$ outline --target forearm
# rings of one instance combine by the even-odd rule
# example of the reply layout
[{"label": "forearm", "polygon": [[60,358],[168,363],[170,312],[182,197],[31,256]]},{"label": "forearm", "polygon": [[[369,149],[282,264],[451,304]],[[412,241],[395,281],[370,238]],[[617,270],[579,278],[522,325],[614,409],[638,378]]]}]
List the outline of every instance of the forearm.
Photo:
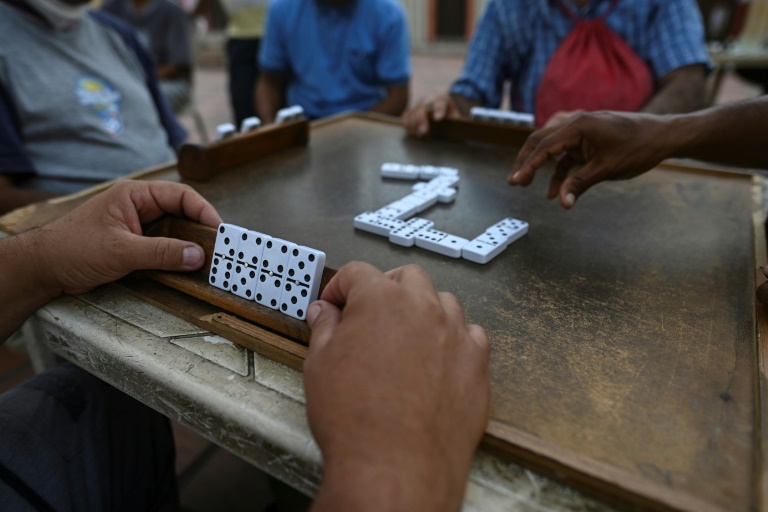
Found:
[{"label": "forearm", "polygon": [[[417,510],[422,512],[460,510],[464,488],[462,484],[457,494],[443,485],[434,486],[435,482],[430,478],[421,478],[413,470],[413,465],[390,469],[377,468],[370,460],[358,464],[341,462],[326,464],[322,483],[313,505],[311,512],[378,511],[388,511]],[[440,472],[436,467],[435,474]]]},{"label": "forearm", "polygon": [[705,86],[705,71],[703,66],[697,65],[675,70],[662,80],[659,89],[644,106],[640,111],[645,113],[660,114],[674,114],[690,112],[700,109],[704,106]]},{"label": "forearm", "polygon": [[731,165],[756,168],[768,168],[768,154],[765,150],[765,134],[768,129],[768,97],[763,97],[727,104],[686,115],[670,116],[665,122],[668,129],[658,135],[669,139],[667,157],[696,158]]},{"label": "forearm", "polygon": [[450,95],[456,106],[459,113],[462,117],[469,117],[471,109],[477,106],[481,106],[481,103],[458,94],[452,94]]},{"label": "forearm", "polygon": [[34,256],[45,245],[43,239],[45,235],[44,230],[35,230],[29,233],[0,240],[0,299],[0,343],[4,342],[9,336],[19,328],[30,314],[57,296],[58,292],[47,284],[36,266],[36,260]]},{"label": "forearm", "polygon": [[4,214],[11,211],[24,206],[49,199],[58,195],[52,192],[30,189],[20,189],[13,186],[8,178],[0,176],[0,214]]},{"label": "forearm", "polygon": [[409,99],[409,89],[407,84],[404,85],[394,86],[388,88],[387,96],[369,110],[369,111],[394,116],[400,116],[404,111],[407,106]]},{"label": "forearm", "polygon": [[273,79],[266,79],[262,76],[258,83],[256,91],[256,103],[258,115],[264,124],[268,124],[273,123],[277,112],[283,104],[283,88]]}]

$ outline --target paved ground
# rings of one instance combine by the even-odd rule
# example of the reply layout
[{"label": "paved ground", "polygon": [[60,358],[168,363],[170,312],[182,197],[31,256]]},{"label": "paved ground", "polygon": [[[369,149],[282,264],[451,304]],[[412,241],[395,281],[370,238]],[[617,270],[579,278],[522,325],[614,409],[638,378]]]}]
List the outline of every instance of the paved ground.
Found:
[{"label": "paved ground", "polygon": [[[230,512],[259,512],[272,502],[275,489],[270,487],[264,475],[255,468],[183,427],[174,424],[177,446],[177,466],[183,506],[187,512],[201,512],[226,510]],[[212,137],[218,124],[230,121],[225,72],[221,67],[201,66],[196,72],[196,85],[195,94],[197,107],[205,119],[208,133]],[[413,55],[412,102],[436,92],[444,91],[461,70],[464,57],[436,55]],[[33,372],[26,356],[6,346],[0,346],[0,392],[29,377]],[[722,102],[757,95],[758,90],[733,77],[727,77],[717,101]],[[190,116],[185,116],[181,120],[189,132],[193,141],[200,141]],[[292,504],[272,511],[297,511],[306,508],[300,505]],[[286,494],[285,489],[278,487],[276,491],[281,497]],[[290,502],[292,498],[281,498],[281,503]]]}]

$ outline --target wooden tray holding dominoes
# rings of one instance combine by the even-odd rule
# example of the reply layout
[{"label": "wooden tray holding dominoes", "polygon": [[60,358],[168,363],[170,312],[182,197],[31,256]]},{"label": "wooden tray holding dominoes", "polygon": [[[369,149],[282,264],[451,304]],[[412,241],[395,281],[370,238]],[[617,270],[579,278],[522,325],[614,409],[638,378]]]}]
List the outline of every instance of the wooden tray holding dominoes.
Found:
[{"label": "wooden tray holding dominoes", "polygon": [[[269,132],[270,144],[262,143],[257,130],[245,149],[226,141],[214,144],[215,154],[196,147],[187,154],[204,156],[192,166],[208,180],[188,182],[214,204],[227,223],[326,253],[325,279],[350,260],[364,260],[385,269],[416,262],[432,275],[438,288],[454,293],[464,305],[468,320],[486,327],[491,343],[491,417],[483,447],[615,504],[643,509],[699,511],[744,511],[764,508],[764,460],[760,435],[766,390],[755,326],[764,331],[764,310],[755,306],[756,265],[765,263],[765,241],[750,176],[666,166],[630,182],[603,183],[588,192],[570,212],[544,199],[548,178],[543,172],[528,189],[507,187],[505,179],[528,130],[520,126],[495,124],[491,119],[475,121],[450,120],[433,126],[433,137],[425,142],[408,138],[397,120],[366,114],[350,114],[311,124],[306,135],[298,122],[291,133]],[[411,193],[414,182],[381,177],[382,164],[394,163],[459,169],[461,186],[453,202],[437,203],[417,214],[444,232],[470,241],[504,218],[527,222],[528,232],[485,264],[392,243],[385,237],[353,227],[357,216],[389,206]],[[249,347],[254,338],[271,341],[253,348],[300,369],[309,333],[305,322],[210,285],[208,268],[195,275],[158,274],[153,278],[173,284],[175,290],[133,277],[133,291],[185,318],[205,320],[232,339]],[[203,234],[210,257],[214,255],[215,230]],[[151,178],[180,179],[174,171],[164,171]]]}]

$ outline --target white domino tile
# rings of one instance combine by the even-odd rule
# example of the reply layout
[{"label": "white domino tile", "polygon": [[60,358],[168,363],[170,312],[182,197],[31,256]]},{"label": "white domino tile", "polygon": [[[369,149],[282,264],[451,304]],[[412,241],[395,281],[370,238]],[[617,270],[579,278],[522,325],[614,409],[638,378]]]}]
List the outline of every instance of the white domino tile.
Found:
[{"label": "white domino tile", "polygon": [[236,295],[249,300],[254,300],[256,287],[258,282],[258,268],[246,264],[237,260],[234,264],[234,269],[229,290]]},{"label": "white domino tile", "polygon": [[416,233],[415,242],[416,246],[439,254],[455,258],[461,257],[463,248],[469,241],[469,240],[453,235],[433,229],[426,229]]},{"label": "white domino tile", "polygon": [[287,267],[286,277],[280,299],[280,311],[290,316],[303,320],[305,319],[308,305],[317,298],[323,272],[326,257],[324,252],[301,246],[297,246],[292,250]]},{"label": "white domino tile", "polygon": [[236,259],[236,254],[241,236],[246,230],[243,228],[230,224],[223,223],[219,225],[217,232],[217,236],[214,249],[214,254],[225,256],[232,259]]},{"label": "white domino tile", "polygon": [[302,106],[295,105],[290,107],[285,108],[278,111],[275,118],[275,123],[280,124],[298,120],[302,118],[304,113]]},{"label": "white domino tile", "polygon": [[229,138],[233,136],[238,132],[234,124],[230,123],[225,123],[217,126],[216,131],[216,140],[221,140]]},{"label": "white domino tile", "polygon": [[451,187],[447,187],[437,192],[437,198],[440,203],[449,203],[454,201],[457,195],[457,190]]},{"label": "white domino tile", "polygon": [[214,254],[212,259],[211,268],[209,274],[209,282],[211,285],[224,290],[229,291],[231,286],[233,276],[234,276],[234,260],[215,254]]},{"label": "white domino tile", "polygon": [[462,258],[481,264],[485,264],[497,256],[513,242],[525,235],[528,231],[528,223],[515,218],[506,218],[488,228],[480,235],[471,241],[462,249]]},{"label": "white domino tile", "polygon": [[441,168],[433,166],[425,165],[420,167],[419,175],[419,179],[424,180],[430,180],[439,176]]},{"label": "white domino tile", "polygon": [[434,225],[434,222],[420,218],[412,218],[400,227],[390,232],[389,237],[390,242],[394,244],[406,247],[412,247],[415,243],[416,234],[422,230],[430,228]]},{"label": "white domino tile", "polygon": [[265,242],[259,273],[259,278],[255,292],[255,301],[270,308],[277,309],[279,308],[280,295],[286,276],[287,267],[291,252],[297,245],[278,238],[273,238]]},{"label": "white domino tile", "polygon": [[247,230],[245,230],[240,236],[236,255],[236,259],[249,265],[249,266],[259,268],[261,264],[262,256],[266,243],[273,239],[263,233]]},{"label": "white domino tile", "polygon": [[253,116],[254,117],[249,117],[243,120],[241,124],[240,133],[247,133],[255,130],[261,126],[262,122],[260,118]]},{"label": "white domino tile", "polygon": [[535,122],[535,118],[533,114],[510,111],[504,111],[496,109],[491,109],[479,107],[473,107],[470,111],[471,117],[477,120],[507,124],[528,127],[533,127]]},{"label": "white domino tile", "polygon": [[419,167],[412,165],[392,163],[383,163],[381,169],[381,176],[387,178],[400,179],[415,180],[419,179],[420,173]]},{"label": "white domino tile", "polygon": [[381,236],[389,237],[389,232],[403,225],[405,222],[398,219],[388,218],[382,217],[373,212],[365,212],[355,217],[354,222],[354,227],[357,229]]}]

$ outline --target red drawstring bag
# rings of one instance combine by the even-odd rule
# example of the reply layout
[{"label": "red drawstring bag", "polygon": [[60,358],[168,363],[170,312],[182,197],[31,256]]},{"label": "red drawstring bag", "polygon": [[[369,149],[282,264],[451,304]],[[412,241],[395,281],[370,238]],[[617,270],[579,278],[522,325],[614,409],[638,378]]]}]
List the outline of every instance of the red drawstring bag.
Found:
[{"label": "red drawstring bag", "polygon": [[616,7],[618,0],[614,0],[608,11],[598,18],[587,20],[580,19],[564,5],[560,4],[561,8],[577,24],[561,44],[549,62],[537,92],[535,118],[538,126],[542,126],[557,112],[583,109],[587,111],[604,110],[633,111],[638,110],[652,94],[654,86],[651,72],[643,60],[614,32],[603,21]]}]

